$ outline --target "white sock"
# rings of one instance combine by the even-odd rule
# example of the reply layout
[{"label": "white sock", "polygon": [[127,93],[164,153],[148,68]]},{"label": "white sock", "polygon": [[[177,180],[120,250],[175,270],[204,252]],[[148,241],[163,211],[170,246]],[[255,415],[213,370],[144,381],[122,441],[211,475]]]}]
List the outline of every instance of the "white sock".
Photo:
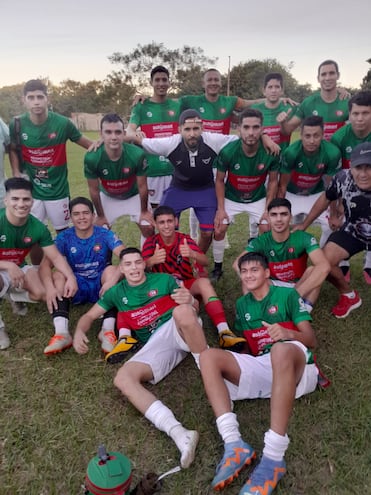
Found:
[{"label": "white sock", "polygon": [[170,436],[170,431],[176,426],[181,426],[181,424],[175,417],[172,411],[159,400],[157,400],[151,404],[151,406],[145,411],[145,416],[149,421],[153,423],[156,428]]},{"label": "white sock", "polygon": [[190,236],[192,239],[197,240],[198,234],[198,229],[199,223],[196,215],[193,208],[191,208],[189,214],[189,220]]},{"label": "white sock", "polygon": [[53,322],[55,329],[55,334],[58,335],[64,335],[69,334],[69,320],[66,318],[61,316],[57,316],[53,318]]},{"label": "white sock", "polygon": [[195,361],[196,365],[200,371],[200,361],[199,363],[200,357],[200,353],[191,353]]},{"label": "white sock", "polygon": [[226,322],[222,322],[218,324],[217,325],[217,329],[219,334],[226,330],[229,330],[229,327],[227,323]]},{"label": "white sock", "polygon": [[126,329],[120,329],[119,332],[119,339],[123,338],[125,336],[131,336],[131,334],[130,330]]},{"label": "white sock", "polygon": [[287,435],[283,436],[278,434],[270,429],[265,433],[264,440],[264,444],[263,455],[273,460],[278,461],[284,460],[283,459],[286,451],[288,447],[290,441]]},{"label": "white sock", "polygon": [[102,330],[105,331],[114,331],[115,327],[115,323],[116,319],[113,317],[107,317],[109,318],[104,318],[102,324]]},{"label": "white sock", "polygon": [[241,435],[239,429],[239,425],[236,414],[232,412],[227,412],[220,416],[216,419],[216,423],[218,431],[224,442],[225,443],[233,442],[237,441],[241,439]]},{"label": "white sock", "polygon": [[225,239],[219,240],[220,241],[213,239],[212,244],[212,249],[214,261],[216,263],[221,263],[223,262],[225,246]]}]

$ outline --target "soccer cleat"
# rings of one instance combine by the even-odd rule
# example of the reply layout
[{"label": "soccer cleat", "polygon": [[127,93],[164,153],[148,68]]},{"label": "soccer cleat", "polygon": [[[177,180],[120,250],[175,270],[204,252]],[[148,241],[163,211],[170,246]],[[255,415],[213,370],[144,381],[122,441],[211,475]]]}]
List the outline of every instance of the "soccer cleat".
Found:
[{"label": "soccer cleat", "polygon": [[238,352],[242,351],[246,343],[246,342],[245,338],[237,337],[231,330],[227,329],[219,333],[219,344],[220,348],[225,349],[231,350],[237,352]]},{"label": "soccer cleat", "polygon": [[[9,337],[5,329],[4,325],[0,326],[0,350],[4,350],[8,348],[10,346],[10,342]],[[2,323],[1,316],[0,318],[0,319]]]},{"label": "soccer cleat", "polygon": [[50,340],[47,347],[44,350],[44,354],[47,355],[53,355],[67,349],[71,347],[72,345],[73,340],[70,334],[55,334]]},{"label": "soccer cleat", "polygon": [[110,352],[105,356],[105,360],[110,364],[114,364],[118,363],[122,361],[128,356],[128,352],[130,351],[134,352],[138,349],[140,345],[137,339],[130,336],[124,336],[118,340],[117,343],[111,352]]},{"label": "soccer cleat", "polygon": [[348,265],[341,265],[340,268],[347,283],[348,282],[349,284],[350,280],[350,274],[351,276],[350,270],[350,266]]},{"label": "soccer cleat", "polygon": [[223,271],[221,267],[217,266],[216,265],[211,273],[210,278],[210,280],[213,282],[217,282],[222,277],[223,273]]},{"label": "soccer cleat", "polygon": [[281,478],[283,477],[286,472],[286,464],[284,460],[279,461],[275,461],[264,456],[263,456],[260,462],[254,470],[248,481],[242,488],[239,493],[239,495],[269,495],[273,492]]},{"label": "soccer cleat", "polygon": [[225,451],[223,457],[218,465],[216,469],[216,474],[212,482],[212,488],[216,491],[222,490],[232,482],[239,474],[244,467],[251,464],[256,455],[252,447],[241,439],[240,441],[225,443]]},{"label": "soccer cleat", "polygon": [[352,299],[344,294],[341,294],[340,298],[337,304],[333,307],[331,311],[334,316],[338,318],[344,318],[348,316],[351,311],[361,306],[362,301],[357,291],[354,291],[355,295]]},{"label": "soccer cleat", "polygon": [[371,285],[371,268],[364,268],[363,273],[364,278],[365,282],[369,285]]},{"label": "soccer cleat", "polygon": [[177,444],[178,447],[181,453],[181,457],[180,462],[182,468],[188,468],[194,460],[196,448],[199,440],[199,435],[197,431],[191,430],[187,430],[187,431],[183,438],[182,437],[182,442]]},{"label": "soccer cleat", "polygon": [[102,328],[98,335],[98,339],[101,343],[101,347],[103,352],[106,354],[112,352],[117,342],[117,339],[115,334],[114,331],[110,330],[104,330]]}]

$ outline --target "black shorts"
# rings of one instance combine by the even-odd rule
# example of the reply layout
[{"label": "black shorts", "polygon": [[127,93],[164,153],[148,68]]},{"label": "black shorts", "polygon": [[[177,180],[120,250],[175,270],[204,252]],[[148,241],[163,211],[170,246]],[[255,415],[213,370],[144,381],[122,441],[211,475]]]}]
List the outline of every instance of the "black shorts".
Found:
[{"label": "black shorts", "polygon": [[331,234],[327,240],[327,242],[333,242],[338,245],[344,249],[349,253],[349,258],[356,254],[365,250],[369,250],[371,246],[369,245],[343,230],[339,230]]}]

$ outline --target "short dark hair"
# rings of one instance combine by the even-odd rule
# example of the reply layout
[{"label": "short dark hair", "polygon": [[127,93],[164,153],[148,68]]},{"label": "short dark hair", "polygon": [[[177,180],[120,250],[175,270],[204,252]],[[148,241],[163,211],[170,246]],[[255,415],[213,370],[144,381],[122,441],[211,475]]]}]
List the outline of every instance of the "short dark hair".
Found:
[{"label": "short dark hair", "polygon": [[283,86],[283,77],[281,73],[276,72],[272,72],[265,75],[263,83],[263,87],[265,88],[270,80],[275,79],[279,81],[281,85],[282,88]]},{"label": "short dark hair", "polygon": [[23,89],[23,94],[25,97],[28,92],[39,91],[37,90],[42,91],[46,96],[47,94],[47,88],[46,84],[42,81],[38,79],[33,79],[26,82]]},{"label": "short dark hair", "polygon": [[304,126],[314,127],[318,126],[321,127],[322,131],[324,128],[324,124],[323,117],[321,116],[315,115],[311,115],[302,120],[300,128],[303,129]]},{"label": "short dark hair", "polygon": [[263,114],[258,109],[254,109],[248,108],[244,110],[239,114],[238,124],[241,125],[243,121],[244,118],[255,117],[260,119],[262,125],[263,123]]},{"label": "short dark hair", "polygon": [[109,113],[105,115],[104,115],[100,123],[100,129],[102,129],[103,125],[105,122],[110,123],[114,123],[121,122],[124,127],[124,123],[122,118],[116,113]]},{"label": "short dark hair", "polygon": [[179,120],[179,125],[184,125],[185,121],[189,119],[195,119],[197,118],[202,121],[202,118],[200,114],[197,110],[191,109],[186,109],[188,110],[184,110],[180,115]]},{"label": "short dark hair", "polygon": [[150,80],[152,81],[155,74],[158,73],[165,73],[168,77],[169,79],[170,75],[168,69],[161,65],[158,65],[151,70],[150,75]]},{"label": "short dark hair", "polygon": [[255,261],[259,263],[264,269],[268,269],[269,267],[269,263],[267,258],[264,253],[258,252],[247,252],[239,258],[238,263],[238,267],[240,271],[243,263],[249,263]]},{"label": "short dark hair", "polygon": [[174,209],[172,207],[165,205],[161,205],[154,210],[153,215],[154,220],[156,220],[158,216],[163,215],[171,215],[175,217],[176,217],[176,213]]},{"label": "short dark hair", "polygon": [[327,65],[334,65],[336,71],[338,75],[339,73],[339,68],[338,63],[333,60],[329,59],[327,59],[320,64],[318,68],[318,76],[320,73],[320,69],[321,71],[322,66]]},{"label": "short dark hair", "polygon": [[358,92],[349,99],[348,106],[350,112],[352,109],[353,104],[355,104],[361,106],[371,106],[371,91],[369,90],[364,90]]},{"label": "short dark hair", "polygon": [[269,212],[272,208],[281,207],[287,207],[291,214],[291,212],[292,206],[290,201],[288,199],[284,198],[273,198],[269,203],[267,207],[267,211]]},{"label": "short dark hair", "polygon": [[94,213],[94,208],[93,204],[91,200],[85,197],[80,197],[82,196],[72,199],[69,203],[69,210],[71,214],[72,212],[73,207],[79,204],[82,204],[88,207],[91,212]]},{"label": "short dark hair", "polygon": [[119,255],[119,259],[122,260],[123,257],[128,254],[139,254],[142,258],[142,254],[141,252],[138,248],[134,247],[126,247],[121,251]]},{"label": "short dark hair", "polygon": [[4,184],[6,192],[8,192],[11,190],[19,190],[21,189],[29,191],[32,193],[33,187],[33,183],[28,180],[24,178],[20,177],[13,177],[8,179],[7,179]]},{"label": "short dark hair", "polygon": [[219,70],[215,68],[209,68],[205,71],[204,72],[202,78],[204,78],[207,73],[210,72],[217,72],[221,77],[221,74]]}]

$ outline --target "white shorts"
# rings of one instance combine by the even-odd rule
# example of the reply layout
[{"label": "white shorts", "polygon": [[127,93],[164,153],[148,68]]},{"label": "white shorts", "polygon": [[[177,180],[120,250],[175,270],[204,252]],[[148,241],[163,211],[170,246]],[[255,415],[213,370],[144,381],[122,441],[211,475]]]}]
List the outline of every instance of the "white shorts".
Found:
[{"label": "white shorts", "polygon": [[150,366],[154,378],[149,383],[156,384],[164,378],[185,358],[190,351],[189,347],[179,334],[174,318],[172,317],[155,331],[143,348],[138,351],[128,362],[139,362]]},{"label": "white shorts", "polygon": [[291,288],[295,288],[296,283],[294,282],[287,282],[276,279],[270,279],[270,283],[275,286]]},{"label": "white shorts", "polygon": [[151,177],[147,177],[148,190],[148,194],[149,200],[151,204],[159,204],[162,198],[163,193],[165,189],[169,188],[173,175],[166,175],[168,176]]},{"label": "white shorts", "polygon": [[[29,296],[29,292],[23,289],[18,289],[11,286],[11,280],[9,275],[6,270],[0,270],[0,276],[3,281],[3,287],[0,292],[0,298],[3,298],[7,292],[12,301],[18,302],[27,302],[36,303],[37,301],[31,300]],[[29,269],[34,269],[36,268],[30,265],[26,265],[20,268],[25,274]]]},{"label": "white shorts", "polygon": [[124,215],[129,215],[132,222],[139,223],[141,210],[141,205],[140,198],[139,194],[136,195],[127,199],[118,199],[108,196],[100,191],[100,196],[104,214],[110,226],[120,217]]},{"label": "white shorts", "polygon": [[[233,401],[237,400],[263,398],[270,398],[272,386],[272,369],[270,352],[259,356],[252,356],[248,354],[231,353],[236,360],[241,370],[240,382],[237,386],[226,380],[225,382],[229,391],[231,400]],[[306,364],[301,379],[296,388],[295,398],[298,398],[315,390],[318,382],[318,370],[315,364]],[[309,355],[309,351],[303,344],[297,341],[288,341],[284,343],[297,345],[304,352],[307,362]]]},{"label": "white shorts", "polygon": [[47,201],[35,199],[31,210],[31,214],[38,218],[41,222],[45,223],[47,219],[49,219],[55,230],[62,230],[68,228],[70,224],[69,201],[69,197],[58,200]]},{"label": "white shorts", "polygon": [[[314,204],[321,195],[322,193],[313,194],[308,196],[298,195],[288,192],[286,192],[285,198],[291,202],[292,208],[292,216],[302,215],[306,216],[309,212]],[[327,230],[328,228],[330,234],[332,232],[329,226],[328,221],[328,211],[326,210],[312,223],[316,224],[320,224],[323,230]]]},{"label": "white shorts", "polygon": [[248,213],[249,217],[250,233],[256,231],[261,217],[264,213],[266,200],[263,198],[257,201],[249,203],[241,203],[232,201],[228,199],[225,199],[225,210],[229,218],[229,222],[232,223],[234,222],[234,216],[244,212]]}]

